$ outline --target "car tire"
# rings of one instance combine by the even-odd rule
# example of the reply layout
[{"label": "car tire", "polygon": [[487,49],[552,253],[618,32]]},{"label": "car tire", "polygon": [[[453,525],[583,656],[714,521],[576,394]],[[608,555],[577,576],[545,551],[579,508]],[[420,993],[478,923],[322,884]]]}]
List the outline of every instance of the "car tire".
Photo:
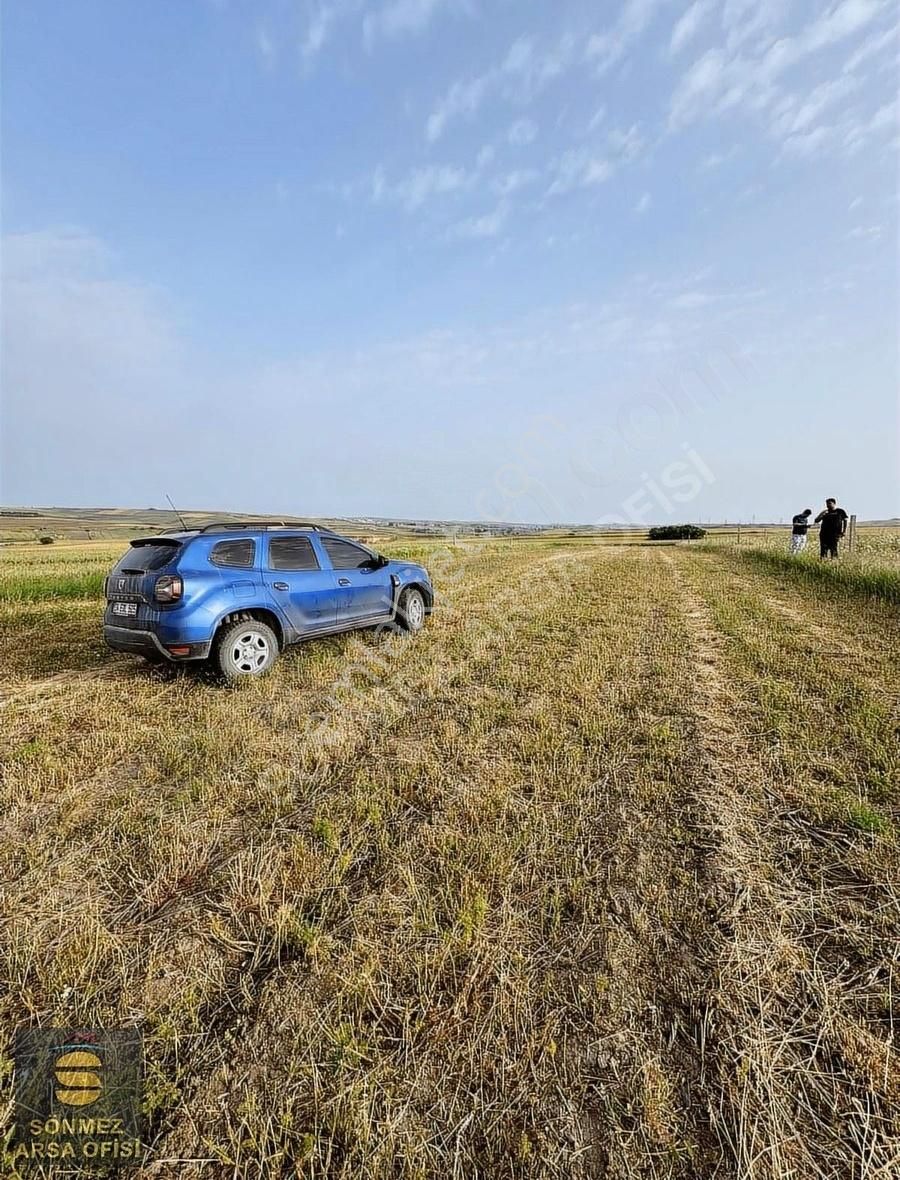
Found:
[{"label": "car tire", "polygon": [[228,625],[217,638],[214,649],[213,662],[219,673],[228,681],[238,681],[250,677],[262,675],[271,668],[278,656],[279,648],[277,637],[268,625],[258,620],[251,618]]},{"label": "car tire", "polygon": [[404,631],[414,634],[422,630],[424,626],[426,614],[425,600],[420,590],[414,587],[408,587],[403,590],[399,598],[396,615],[396,621]]}]

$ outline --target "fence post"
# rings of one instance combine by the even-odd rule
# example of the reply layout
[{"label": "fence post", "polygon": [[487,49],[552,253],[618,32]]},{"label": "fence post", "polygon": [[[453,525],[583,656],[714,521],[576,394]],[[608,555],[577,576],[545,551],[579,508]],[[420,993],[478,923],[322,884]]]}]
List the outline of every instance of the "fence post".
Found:
[{"label": "fence post", "polygon": [[740,545],[741,543],[741,526],[738,522],[737,529],[737,544]]},{"label": "fence post", "polygon": [[848,540],[848,552],[852,553],[855,549],[857,514],[851,514],[849,519]]}]

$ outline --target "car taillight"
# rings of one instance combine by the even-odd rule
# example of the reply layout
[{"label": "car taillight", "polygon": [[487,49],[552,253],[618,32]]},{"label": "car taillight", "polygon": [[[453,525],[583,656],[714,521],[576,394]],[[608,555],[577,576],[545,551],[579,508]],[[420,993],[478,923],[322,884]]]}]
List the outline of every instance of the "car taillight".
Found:
[{"label": "car taillight", "polygon": [[156,601],[166,603],[179,601],[183,594],[183,582],[179,576],[171,575],[162,575],[156,580],[154,594]]}]

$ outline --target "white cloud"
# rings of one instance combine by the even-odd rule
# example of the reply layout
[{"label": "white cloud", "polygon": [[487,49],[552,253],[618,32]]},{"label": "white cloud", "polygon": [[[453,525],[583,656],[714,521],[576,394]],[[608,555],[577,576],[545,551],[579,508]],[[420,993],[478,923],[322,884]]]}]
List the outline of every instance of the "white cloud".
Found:
[{"label": "white cloud", "polygon": [[697,170],[702,172],[711,171],[719,167],[737,154],[738,150],[737,146],[732,146],[729,150],[719,153],[710,153],[701,160]]},{"label": "white cloud", "polygon": [[635,206],[635,213],[641,215],[647,212],[650,208],[652,204],[652,199],[649,192],[644,192],[638,201]]},{"label": "white cloud", "polygon": [[517,169],[509,172],[502,176],[495,179],[492,186],[497,193],[504,196],[508,196],[536,182],[540,177],[540,173],[534,169]]},{"label": "white cloud", "polygon": [[785,11],[785,6],[782,0],[725,0],[722,15],[722,24],[726,34],[726,43],[729,50],[768,36],[783,18]]},{"label": "white cloud", "polygon": [[898,116],[898,108],[896,100],[883,104],[876,110],[869,123],[869,132],[875,132],[892,127],[896,127]]},{"label": "white cloud", "polygon": [[884,10],[885,6],[884,0],[842,0],[816,21],[809,25],[800,38],[803,53],[808,53],[838,42],[862,29]]},{"label": "white cloud", "polygon": [[673,29],[669,47],[671,55],[676,55],[696,36],[702,25],[713,9],[713,0],[696,0],[679,19]]},{"label": "white cloud", "polygon": [[820,153],[833,138],[833,128],[823,125],[819,125],[811,130],[789,135],[784,141],[782,150],[785,155],[803,158],[810,158]]},{"label": "white cloud", "polygon": [[589,39],[585,54],[598,73],[602,75],[624,58],[633,43],[640,37],[651,22],[663,0],[625,0],[617,19],[610,28],[601,33],[595,34]]},{"label": "white cloud", "polygon": [[258,54],[263,65],[266,69],[271,69],[274,65],[276,60],[277,54],[275,42],[269,33],[265,28],[261,27],[257,29],[255,37],[255,42]]},{"label": "white cloud", "polygon": [[842,0],[827,12],[805,26],[797,35],[780,38],[771,45],[761,59],[760,65],[772,77],[807,57],[842,41],[859,32],[874,20],[885,8],[885,0]]},{"label": "white cloud", "polygon": [[[52,229],[4,237],[2,255],[4,301],[2,354],[4,486],[16,489],[21,502],[65,502],[88,478],[94,481],[93,497],[121,504],[125,481],[120,464],[106,464],[89,476],[81,457],[88,453],[124,456],[136,436],[142,440],[142,472],[128,470],[127,483],[131,495],[149,496],[151,484],[143,476],[162,460],[166,416],[159,413],[160,396],[190,405],[192,394],[183,374],[181,345],[161,293],[149,285],[112,274],[112,254],[91,235],[73,229]],[[161,499],[163,484],[157,483],[152,491]]]},{"label": "white cloud", "polygon": [[60,227],[37,232],[5,235],[3,239],[2,263],[4,279],[8,282],[34,282],[49,275],[67,281],[87,276],[98,277],[111,260],[110,252],[99,240],[77,228]]},{"label": "white cloud", "polygon": [[513,123],[509,129],[508,134],[508,140],[512,146],[525,146],[533,142],[538,133],[538,128],[535,122],[529,119],[521,119]]},{"label": "white cloud", "polygon": [[333,25],[344,12],[344,6],[338,2],[332,3],[319,3],[313,8],[300,43],[300,52],[302,58],[307,64],[320,53],[327,41]]},{"label": "white cloud", "polygon": [[459,118],[472,117],[489,97],[498,95],[509,101],[522,103],[530,101],[566,70],[573,60],[576,48],[574,38],[565,34],[552,48],[537,49],[531,37],[520,37],[510,47],[503,61],[480,75],[455,81],[435,106],[426,122],[425,132],[428,142],[434,142],[442,136],[449,123]]},{"label": "white cloud", "polygon": [[859,207],[863,204],[863,198],[860,196],[858,196],[852,200],[848,206],[848,211],[852,211]]},{"label": "white cloud", "polygon": [[609,133],[602,153],[585,148],[567,150],[557,159],[552,170],[552,179],[547,192],[547,196],[563,195],[577,189],[593,187],[604,183],[611,178],[618,167],[637,158],[643,150],[645,142],[636,123],[626,130],[614,129]]},{"label": "white cloud", "polygon": [[332,18],[330,9],[322,9],[311,18],[301,42],[300,51],[304,60],[308,60],[316,56],[324,46]]},{"label": "white cloud", "polygon": [[679,127],[695,119],[708,108],[708,100],[721,93],[729,62],[721,49],[715,48],[707,51],[688,68],[681,78],[671,99],[669,115],[670,127]]},{"label": "white cloud", "polygon": [[887,130],[898,128],[898,108],[896,99],[882,105],[868,118],[858,117],[845,123],[842,128],[842,143],[847,152],[851,154],[857,151],[870,139]]},{"label": "white cloud", "polygon": [[437,104],[426,122],[426,137],[429,142],[434,142],[442,136],[448,123],[458,117],[471,116],[477,112],[493,84],[493,76],[489,74],[468,80],[459,80],[454,82],[446,94]]},{"label": "white cloud", "polygon": [[508,97],[530,100],[543,90],[545,86],[562,75],[570,65],[575,55],[576,43],[571,34],[564,34],[554,46],[538,49],[532,38],[521,38],[512,45],[502,67],[502,74],[505,80],[505,91]]},{"label": "white cloud", "polygon": [[587,188],[603,183],[612,176],[614,169],[613,165],[607,158],[592,155],[588,151],[572,149],[563,154],[556,163],[554,170],[554,177],[547,191],[547,196],[556,196],[563,195],[579,188]]},{"label": "white cloud", "polygon": [[470,13],[474,10],[475,0],[383,0],[375,10],[363,12],[369,0],[306,0],[307,17],[300,40],[300,52],[303,62],[308,66],[325,48],[332,39],[337,26],[362,15],[362,35],[366,45],[371,48],[378,40],[394,40],[406,35],[421,34],[427,30],[437,15],[443,10]]},{"label": "white cloud", "polygon": [[590,132],[596,129],[606,118],[607,110],[605,105],[600,105],[588,123],[587,131]]},{"label": "white cloud", "polygon": [[852,239],[862,239],[872,241],[877,241],[882,236],[883,228],[880,224],[870,226],[858,226],[853,228],[847,236]]},{"label": "white cloud", "polygon": [[698,291],[684,293],[677,296],[669,301],[670,306],[677,310],[694,310],[708,306],[715,301],[715,297],[707,293]]},{"label": "white cloud", "polygon": [[408,212],[414,212],[432,198],[466,189],[473,183],[473,177],[463,169],[445,165],[430,165],[413,169],[407,176],[392,184],[388,182],[382,168],[377,169],[372,179],[371,196],[375,203],[396,203]]},{"label": "white cloud", "polygon": [[380,37],[391,39],[405,35],[422,33],[428,28],[436,15],[443,9],[462,11],[470,9],[470,5],[461,0],[388,0],[376,12],[368,14],[364,19],[363,28],[365,40],[370,45]]},{"label": "white cloud", "polygon": [[786,95],[774,105],[772,131],[778,137],[791,136],[807,130],[829,106],[844,98],[858,87],[859,83],[854,76],[842,75],[815,86],[807,95],[800,97],[793,94]]},{"label": "white cloud", "polygon": [[634,124],[626,130],[616,129],[612,130],[608,137],[608,143],[611,151],[617,159],[629,161],[637,157],[643,149],[644,141],[638,125]]},{"label": "white cloud", "polygon": [[[682,75],[672,96],[669,113],[669,129],[677,129],[697,120],[735,110],[757,114],[777,105],[782,96],[779,86],[781,76],[807,58],[860,32],[885,8],[886,0],[841,0],[828,11],[805,25],[797,34],[774,39],[769,35],[756,41],[749,37],[742,37],[732,42],[728,50],[717,47],[706,50]],[[832,98],[847,92],[843,85],[833,82],[822,86],[813,101],[824,107]],[[726,10],[736,23],[747,14],[749,6],[741,0],[735,0]],[[772,10],[766,7],[764,28],[771,34]],[[790,127],[784,124],[774,128],[776,134],[792,135]],[[759,27],[751,18],[752,28]]]},{"label": "white cloud", "polygon": [[874,34],[862,43],[847,60],[844,66],[845,72],[854,72],[861,65],[880,54],[885,49],[892,45],[896,50],[900,28],[895,25],[885,30]]},{"label": "white cloud", "polygon": [[509,212],[507,202],[501,202],[492,212],[464,220],[456,224],[451,231],[451,236],[464,239],[485,239],[497,236],[504,227]]},{"label": "white cloud", "polygon": [[477,169],[481,170],[493,161],[496,153],[494,147],[489,144],[485,144],[479,151],[476,161]]}]

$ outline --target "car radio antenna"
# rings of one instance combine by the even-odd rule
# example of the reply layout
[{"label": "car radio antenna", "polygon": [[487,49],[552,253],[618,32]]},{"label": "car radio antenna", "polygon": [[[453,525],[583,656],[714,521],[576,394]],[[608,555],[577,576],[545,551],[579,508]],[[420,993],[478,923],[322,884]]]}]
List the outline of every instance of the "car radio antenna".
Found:
[{"label": "car radio antenna", "polygon": [[174,503],[168,493],[165,493],[165,497],[169,503],[173,511],[178,518],[183,528],[187,531],[188,527],[180,513],[175,506]]}]

